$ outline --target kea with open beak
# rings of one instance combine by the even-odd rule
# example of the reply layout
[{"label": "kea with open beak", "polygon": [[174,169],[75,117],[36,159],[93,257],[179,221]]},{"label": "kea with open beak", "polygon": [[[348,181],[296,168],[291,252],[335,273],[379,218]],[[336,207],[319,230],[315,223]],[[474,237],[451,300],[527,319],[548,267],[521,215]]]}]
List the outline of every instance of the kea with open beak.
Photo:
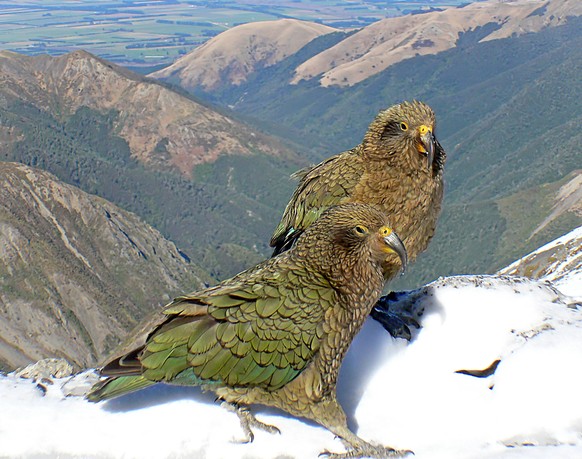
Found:
[{"label": "kea with open beak", "polygon": [[[426,249],[434,234],[443,198],[443,171],[446,155],[435,134],[436,126],[435,114],[429,106],[418,101],[400,103],[380,112],[370,125],[361,143],[352,149],[336,155],[314,166],[296,173],[299,182],[270,241],[275,256],[291,247],[302,232],[317,220],[324,210],[339,204],[353,202],[375,204],[390,216],[393,227],[402,239],[407,248],[410,261],[414,261],[419,254]],[[380,322],[393,334],[394,318],[382,308],[376,308],[371,315]],[[385,265],[384,276],[387,281],[398,273],[393,259]]]}]

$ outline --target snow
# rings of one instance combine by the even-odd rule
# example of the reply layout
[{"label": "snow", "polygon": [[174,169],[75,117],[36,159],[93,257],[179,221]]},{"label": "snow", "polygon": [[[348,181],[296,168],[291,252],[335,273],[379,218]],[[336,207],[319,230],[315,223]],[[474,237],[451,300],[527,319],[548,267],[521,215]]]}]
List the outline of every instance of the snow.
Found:
[{"label": "snow", "polygon": [[[565,294],[573,297],[577,297],[582,302],[582,267],[578,269],[567,273],[562,275],[559,279],[553,282],[553,283],[559,290]],[[582,259],[581,262],[582,265]]]},{"label": "snow", "polygon": [[544,263],[544,275],[539,279],[551,281],[562,293],[571,296],[578,296],[582,301],[582,227],[579,227],[566,234],[548,243],[513,263],[500,271],[499,274],[513,274],[518,270],[520,265],[535,262],[536,258],[541,258],[546,254],[550,256],[549,264]]},{"label": "snow", "polygon": [[557,239],[543,246],[535,252],[547,252],[563,246],[567,251],[567,255],[565,259],[561,260],[556,260],[548,269],[549,273],[541,279],[551,281],[563,294],[579,297],[582,301],[582,227],[579,227]]},{"label": "snow", "polygon": [[[582,395],[579,390],[582,378],[582,310],[566,306],[567,299],[547,284],[521,278],[476,276],[451,278],[437,281],[421,291],[416,307],[424,310],[422,328],[409,346],[391,358],[389,365],[381,365],[369,384],[357,410],[361,436],[378,440],[389,437],[395,446],[413,449],[417,458],[496,457],[493,452],[505,453],[503,445],[530,443],[548,445],[573,443],[579,446],[578,455],[582,458]],[[455,372],[464,369],[485,369],[498,359],[502,360],[494,374],[486,378],[478,378]],[[382,392],[387,396],[398,394],[386,407],[377,404]],[[388,408],[398,416],[386,416]],[[563,457],[574,457],[569,451]]]},{"label": "snow", "polygon": [[[353,427],[362,438],[395,447],[414,450],[416,459],[462,459],[582,458],[582,306],[547,282],[504,276],[461,276],[438,280],[399,299],[393,307],[416,317],[423,328],[414,331],[411,343],[391,338],[376,322],[368,321],[349,352],[340,375],[339,396]],[[281,428],[281,436],[258,431],[252,444],[234,443],[243,436],[236,416],[216,404],[211,394],[203,394],[196,388],[182,388],[160,385],[109,402],[92,404],[79,397],[62,395],[71,391],[83,392],[95,376],[91,371],[72,378],[55,379],[52,384],[39,382],[46,387],[46,395],[34,381],[10,375],[0,378],[0,457],[131,458],[316,458],[321,451],[343,452],[341,442],[323,428],[270,409],[254,407],[258,419]],[[499,359],[495,373],[483,378],[462,374],[457,370],[483,370]]]}]

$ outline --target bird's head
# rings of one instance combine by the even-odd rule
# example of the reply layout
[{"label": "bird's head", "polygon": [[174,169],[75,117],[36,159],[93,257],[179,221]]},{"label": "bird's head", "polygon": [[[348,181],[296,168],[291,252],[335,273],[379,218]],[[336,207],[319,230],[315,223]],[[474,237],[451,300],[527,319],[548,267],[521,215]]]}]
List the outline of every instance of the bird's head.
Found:
[{"label": "bird's head", "polygon": [[363,150],[366,157],[373,160],[387,161],[391,164],[401,164],[427,171],[436,174],[443,168],[446,155],[435,135],[436,120],[433,110],[423,102],[414,101],[400,103],[380,112],[370,125],[363,141]]},{"label": "bird's head", "polygon": [[404,244],[390,226],[386,215],[374,206],[360,203],[349,203],[330,208],[304,233],[298,242],[298,249],[304,246],[309,246],[308,250],[315,259],[326,260],[328,266],[349,269],[364,262],[375,266],[380,266],[392,258],[397,263],[395,255],[399,258],[402,271],[406,268],[408,258]]}]

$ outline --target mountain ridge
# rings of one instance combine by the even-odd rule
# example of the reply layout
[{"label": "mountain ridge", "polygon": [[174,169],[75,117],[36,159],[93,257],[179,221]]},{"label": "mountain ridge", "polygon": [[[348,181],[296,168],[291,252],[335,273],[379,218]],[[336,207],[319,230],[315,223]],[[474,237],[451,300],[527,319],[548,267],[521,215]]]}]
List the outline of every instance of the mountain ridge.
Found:
[{"label": "mountain ridge", "polygon": [[[3,142],[0,158],[7,161],[16,161],[47,170],[66,182],[97,195],[139,215],[179,245],[187,255],[204,266],[216,278],[233,275],[267,255],[271,221],[275,221],[281,197],[292,185],[286,178],[292,171],[307,164],[295,152],[290,142],[265,134],[262,129],[241,121],[241,115],[228,116],[225,109],[214,109],[181,90],[118,67],[83,51],[57,57],[28,57],[10,53],[0,53],[0,138]],[[272,184],[268,191],[262,190],[262,184]]]},{"label": "mountain ridge", "polygon": [[[566,24],[570,17],[582,15],[582,5],[575,0],[488,0],[471,3],[461,6],[383,19],[366,26],[352,33],[346,33],[343,40],[298,64],[290,78],[290,84],[313,80],[323,87],[343,87],[358,84],[400,62],[421,55],[434,55],[456,47],[462,34],[483,30],[480,42],[503,39]],[[249,45],[249,36],[262,43],[274,40],[276,48],[284,43],[284,37],[273,37],[273,30],[279,21],[273,21],[268,23],[250,23],[235,27],[214,37],[167,68],[150,74],[154,78],[167,79],[189,90],[200,89],[209,92],[231,85],[237,86],[264,67],[250,64],[255,61],[261,62],[261,52],[254,51]],[[236,68],[245,69],[238,77],[224,78],[231,70]],[[206,49],[219,49],[212,62],[208,61]],[[268,63],[272,65],[290,54],[289,49],[283,53],[278,53],[278,59]],[[236,53],[237,47],[232,43],[244,43],[243,52]],[[307,43],[320,35],[311,35],[302,44]],[[335,31],[327,29],[325,34]]]},{"label": "mountain ridge", "polygon": [[568,15],[582,15],[582,6],[574,0],[535,0],[517,1],[489,0],[490,1],[470,3],[462,7],[452,7],[445,10],[385,19],[366,27],[330,49],[315,56],[298,67],[291,83],[295,84],[304,79],[318,78],[319,84],[323,86],[352,86],[378,73],[399,62],[419,55],[436,54],[455,47],[461,34],[488,26],[490,31],[481,38],[481,42],[506,38],[532,32],[537,32],[546,27],[558,26],[566,23]]},{"label": "mountain ridge", "polygon": [[0,81],[5,98],[28,103],[61,119],[71,116],[83,106],[102,112],[115,111],[116,115],[113,125],[115,132],[128,143],[132,157],[150,167],[166,169],[171,168],[178,170],[183,176],[189,176],[196,165],[215,161],[219,156],[227,154],[250,155],[259,153],[277,156],[292,156],[291,151],[279,142],[255,129],[232,120],[217,112],[160,84],[155,80],[146,78],[83,51],[76,51],[59,57],[41,56],[29,57],[6,51],[0,51]]}]

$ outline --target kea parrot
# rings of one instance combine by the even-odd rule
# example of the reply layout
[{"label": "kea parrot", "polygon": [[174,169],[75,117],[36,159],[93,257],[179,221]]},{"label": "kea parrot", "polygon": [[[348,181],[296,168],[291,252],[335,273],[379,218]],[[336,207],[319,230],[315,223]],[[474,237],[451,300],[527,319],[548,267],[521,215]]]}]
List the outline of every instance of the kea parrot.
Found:
[{"label": "kea parrot", "polygon": [[396,254],[395,269],[405,268],[407,261],[406,248],[391,227],[385,214],[370,204],[348,203],[329,209],[299,237],[294,247],[277,257],[269,259],[213,287],[176,298],[153,320],[141,327],[131,341],[136,345],[132,351],[111,361],[100,370],[107,378],[97,383],[86,397],[92,401],[106,400],[161,382],[173,384],[200,386],[215,393],[224,406],[237,414],[248,441],[253,439],[252,427],[278,433],[278,428],[259,422],[249,411],[248,405],[258,404],[279,408],[293,415],[313,420],[340,437],[347,449],[346,453],[322,453],[330,458],[385,457],[400,457],[410,453],[366,442],[349,430],[344,412],[336,398],[336,384],[341,363],[350,345],[383,290],[385,262]]},{"label": "kea parrot", "polygon": [[[335,155],[316,165],[293,174],[299,182],[270,241],[274,256],[290,248],[301,234],[329,207],[348,202],[373,203],[390,216],[394,230],[401,236],[411,261],[415,260],[418,254],[425,250],[434,233],[443,197],[443,172],[446,154],[435,136],[436,121],[433,110],[427,104],[417,101],[400,103],[380,112],[369,126],[361,144],[348,151]],[[372,311],[372,317],[381,322],[390,333],[410,339],[410,332],[406,324],[386,310],[385,301]],[[384,276],[386,280],[393,278],[399,269],[391,260],[384,267]]]}]

